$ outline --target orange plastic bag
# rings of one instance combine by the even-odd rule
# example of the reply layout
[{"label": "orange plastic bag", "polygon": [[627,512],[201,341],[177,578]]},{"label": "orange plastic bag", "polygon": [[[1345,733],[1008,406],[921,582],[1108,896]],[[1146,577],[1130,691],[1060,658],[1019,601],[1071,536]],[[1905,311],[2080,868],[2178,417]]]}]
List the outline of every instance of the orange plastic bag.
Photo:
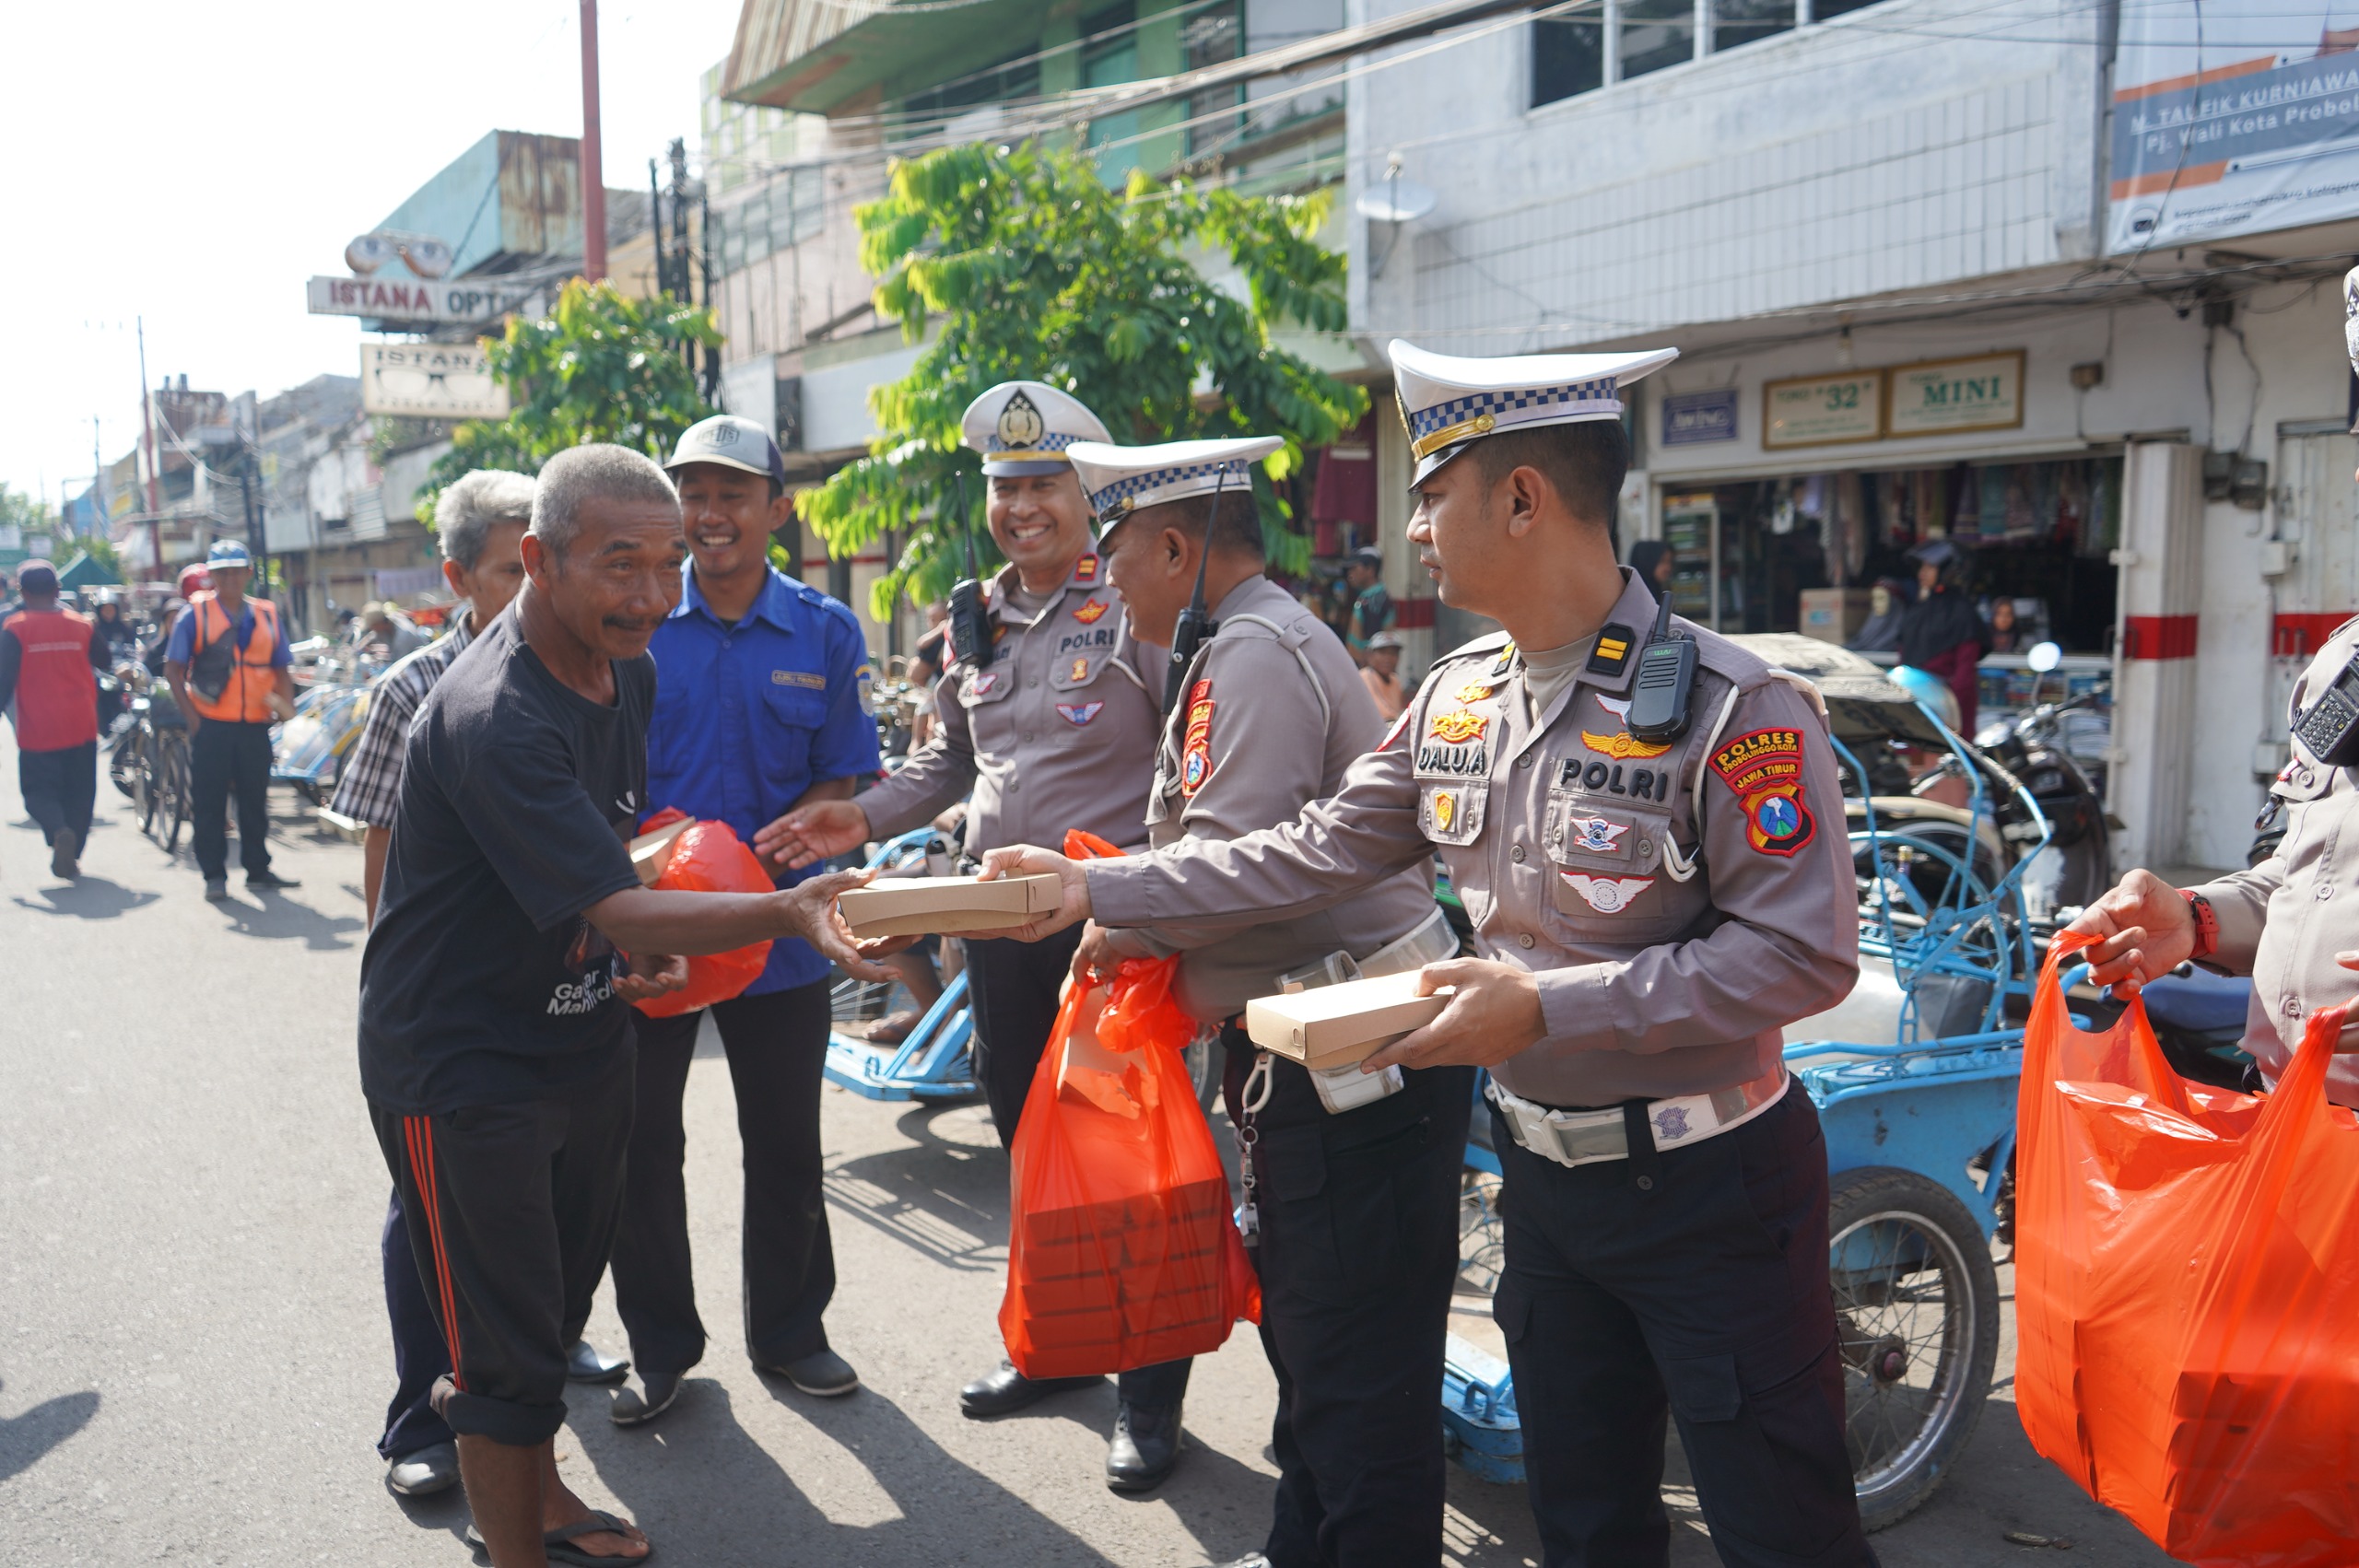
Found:
[{"label": "orange plastic bag", "polygon": [[[1008,1285],[998,1319],[1010,1359],[1025,1376],[1038,1378],[1103,1375],[1212,1352],[1225,1342],[1236,1319],[1260,1321],[1260,1287],[1232,1219],[1226,1176],[1180,1054],[1196,1026],[1168,996],[1177,959],[1125,961],[1108,989],[1069,987],[1027,1098],[1011,1155],[1012,1218]],[[1067,852],[1111,851],[1074,836]]]},{"label": "orange plastic bag", "polygon": [[[681,833],[666,868],[653,886],[660,890],[742,893],[772,892],[774,883],[751,851],[726,823],[703,820]],[[758,978],[766,967],[772,943],[765,942],[730,952],[689,957],[687,984],[680,990],[633,1003],[647,1016],[658,1018],[676,1016],[735,998]],[[643,833],[679,820],[685,814],[668,807],[642,825]]]},{"label": "orange plastic bag", "polygon": [[2255,1097],[2191,1083],[2171,1072],[2138,1005],[2107,1033],[2087,1035],[2071,1025],[2057,978],[2062,955],[2087,943],[2068,935],[2054,945],[2028,1026],[2020,1096],[2016,1176],[2017,1405],[2033,1446],[2177,1559],[2221,1568],[2284,1568],[2359,1561],[2359,1129],[2350,1111],[2326,1104],[2322,1086],[2346,1010],[2314,1013],[2302,1046],[2272,1095]]}]

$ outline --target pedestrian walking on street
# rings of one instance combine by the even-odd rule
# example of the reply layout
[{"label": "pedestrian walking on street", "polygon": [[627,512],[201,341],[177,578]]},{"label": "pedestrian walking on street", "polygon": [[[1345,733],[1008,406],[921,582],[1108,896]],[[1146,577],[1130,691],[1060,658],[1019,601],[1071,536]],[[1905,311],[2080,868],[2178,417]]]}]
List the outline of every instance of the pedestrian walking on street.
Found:
[{"label": "pedestrian walking on street", "polygon": [[[363,892],[368,919],[375,920],[411,721],[427,696],[461,652],[511,603],[524,580],[520,543],[530,520],[535,485],[525,475],[487,469],[467,474],[443,491],[435,508],[444,580],[465,603],[443,638],[396,663],[372,686],[369,717],[339,778],[331,810],[365,824]],[[377,1447],[387,1465],[387,1485],[403,1495],[427,1496],[458,1484],[459,1469],[454,1435],[431,1403],[433,1387],[452,1370],[449,1352],[417,1270],[400,1189],[393,1188],[380,1236],[381,1262],[394,1352],[396,1387]],[[572,1381],[598,1384],[617,1381],[628,1363],[611,1361],[580,1340],[569,1351],[569,1374]]]},{"label": "pedestrian walking on street", "polygon": [[[1782,1065],[1782,1027],[1847,996],[1859,973],[1856,904],[1835,752],[1812,698],[1741,646],[1691,623],[1659,621],[1656,595],[1614,559],[1610,527],[1629,459],[1618,388],[1670,360],[1672,351],[1466,360],[1391,345],[1419,497],[1408,533],[1446,603],[1504,626],[1438,661],[1402,719],[1332,793],[1289,822],[1226,842],[1191,837],[1145,855],[1080,863],[1036,848],[993,851],[987,873],[1056,872],[1064,906],[1027,935],[1087,916],[1109,927],[1165,926],[1332,907],[1439,853],[1474,925],[1479,957],[1425,965],[1419,989],[1451,993],[1436,1020],[1367,1059],[1365,1071],[1487,1067],[1494,1144],[1504,1165],[1505,1262],[1493,1309],[1508,1344],[1543,1564],[1666,1568],[1672,1531],[1661,1493],[1667,1426],[1674,1420],[1716,1552],[1733,1568],[1868,1568],[1877,1560],[1861,1528],[1845,1432],[1845,1373],[1827,1274],[1829,1182],[1818,1113]],[[1639,685],[1642,641],[1657,626],[1684,645],[1684,678]],[[1274,1568],[1306,1568],[1317,1559],[1271,1553]]]},{"label": "pedestrian walking on street", "polygon": [[679,989],[689,955],[800,935],[865,979],[885,978],[835,913],[835,897],[866,874],[821,875],[792,889],[754,895],[660,891],[641,886],[626,845],[645,808],[646,728],[656,682],[647,643],[678,600],[685,547],[675,491],[659,468],[629,449],[598,443],[561,452],[544,468],[522,557],[529,582],[437,683],[412,725],[377,919],[362,958],[358,1034],[362,1085],[380,1145],[408,1214],[413,1254],[454,1362],[432,1402],[454,1433],[475,1527],[496,1568],[539,1565],[550,1550],[635,1562],[650,1550],[637,1527],[584,1504],[559,1479],[551,1438],[564,1421],[568,1360],[607,1262],[620,1204],[632,1098],[631,1002]]},{"label": "pedestrian walking on street", "polygon": [[194,594],[172,627],[165,661],[167,682],[191,730],[191,806],[193,846],[209,901],[228,899],[225,813],[234,791],[241,863],[249,891],[281,889],[299,884],[273,872],[267,843],[267,793],[272,765],[271,724],[292,712],[291,653],[274,603],[245,594],[252,563],[245,544],[217,539],[209,552],[205,568],[213,588]]},{"label": "pedestrian walking on street", "polygon": [[47,563],[32,562],[20,568],[17,581],[22,607],[0,626],[0,709],[14,708],[19,784],[28,813],[39,825],[51,849],[51,873],[62,878],[78,877],[78,857],[88,839],[94,812],[98,735],[96,668],[104,668],[107,645],[97,637],[90,619],[58,605],[58,575]]},{"label": "pedestrian walking on street", "polygon": [[[983,649],[954,658],[935,689],[941,731],[885,781],[854,801],[805,805],[764,834],[757,847],[800,867],[929,824],[972,789],[965,845],[970,854],[1027,840],[1058,842],[1075,827],[1124,848],[1143,845],[1168,652],[1136,642],[1107,583],[1092,531],[1093,510],[1067,455],[1075,441],[1109,439],[1103,422],[1076,398],[1039,381],[1006,381],[988,390],[966,409],[962,435],[983,461],[989,528],[1010,564],[985,586],[991,624]],[[1003,1145],[1010,1148],[1058,1008],[1080,931],[1038,944],[972,936],[965,943],[975,1035],[974,1067]],[[1121,1373],[1120,1411],[1105,1469],[1109,1488],[1131,1492],[1157,1486],[1178,1460],[1179,1417],[1191,1363],[1182,1361]],[[1101,1378],[1027,1379],[1006,1360],[959,1390],[961,1412],[976,1420],[1006,1416],[1052,1393],[1098,1386]]]},{"label": "pedestrian walking on street", "polygon": [[[882,766],[875,726],[864,702],[872,673],[858,620],[846,606],[769,566],[770,538],[792,520],[782,456],[768,432],[753,420],[718,415],[685,431],[667,466],[679,487],[691,560],[678,605],[650,643],[658,675],[648,741],[649,804],[726,824],[747,844],[794,806],[844,799]],[[829,963],[806,942],[773,942],[765,969],[741,995],[710,1007],[730,1068],[743,1151],[742,1329],[752,1363],[809,1395],[847,1396],[860,1386],[857,1372],[830,1347],[823,1321],[837,1279],[824,1195],[819,1100],[831,1022]],[[696,1304],[687,1207],[683,1100],[703,1011],[637,1021],[636,1102],[623,1211],[612,1264],[617,1308],[629,1333],[639,1384],[618,1394],[610,1413],[618,1425],[640,1424],[669,1408],[708,1340]],[[808,879],[771,855],[762,864],[782,886]]]}]

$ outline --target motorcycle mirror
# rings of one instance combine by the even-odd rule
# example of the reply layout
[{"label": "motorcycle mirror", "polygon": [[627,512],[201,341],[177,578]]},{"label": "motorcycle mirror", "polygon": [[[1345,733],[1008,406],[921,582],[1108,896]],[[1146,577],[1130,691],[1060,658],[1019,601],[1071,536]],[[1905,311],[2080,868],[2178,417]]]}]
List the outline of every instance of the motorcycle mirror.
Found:
[{"label": "motorcycle mirror", "polygon": [[2029,669],[2037,673],[2044,674],[2054,671],[2060,665],[2061,650],[2054,641],[2043,641],[2027,651],[2026,661]]}]

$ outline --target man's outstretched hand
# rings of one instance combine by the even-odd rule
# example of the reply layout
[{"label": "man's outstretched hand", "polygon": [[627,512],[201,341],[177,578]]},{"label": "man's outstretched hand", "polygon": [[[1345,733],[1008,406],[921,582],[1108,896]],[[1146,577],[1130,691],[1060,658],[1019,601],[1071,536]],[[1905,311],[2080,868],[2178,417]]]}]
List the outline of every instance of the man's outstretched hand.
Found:
[{"label": "man's outstretched hand", "polygon": [[798,807],[756,831],[752,847],[762,864],[775,875],[785,870],[798,870],[826,859],[860,848],[874,837],[864,810],[853,801],[825,801]]},{"label": "man's outstretched hand", "polygon": [[1427,997],[1448,989],[1451,997],[1433,1022],[1366,1059],[1362,1072],[1373,1073],[1393,1065],[1414,1069],[1456,1065],[1496,1066],[1547,1035],[1536,977],[1519,966],[1489,960],[1461,958],[1428,964],[1420,972],[1416,994]]},{"label": "man's outstretched hand", "polygon": [[875,875],[873,870],[823,873],[781,893],[797,925],[796,932],[826,957],[860,979],[888,982],[897,977],[895,972],[874,961],[910,947],[918,939],[915,935],[865,940],[855,939],[837,907],[837,898],[847,890],[865,885]]},{"label": "man's outstretched hand", "polygon": [[2101,938],[2080,955],[2091,965],[2094,983],[2113,986],[2124,995],[2136,995],[2144,984],[2167,974],[2192,955],[2197,932],[2193,914],[2178,890],[2146,870],[2133,870],[2072,922],[2068,930]]},{"label": "man's outstretched hand", "polygon": [[616,984],[616,994],[626,1001],[636,1002],[682,989],[688,981],[688,960],[681,955],[635,954],[629,955],[628,971]]},{"label": "man's outstretched hand", "polygon": [[979,881],[1015,875],[1053,874],[1059,878],[1062,890],[1061,907],[1055,913],[1043,916],[1025,927],[996,933],[1026,942],[1038,942],[1091,916],[1093,907],[1083,863],[1049,850],[1026,844],[991,850],[984,857]]}]

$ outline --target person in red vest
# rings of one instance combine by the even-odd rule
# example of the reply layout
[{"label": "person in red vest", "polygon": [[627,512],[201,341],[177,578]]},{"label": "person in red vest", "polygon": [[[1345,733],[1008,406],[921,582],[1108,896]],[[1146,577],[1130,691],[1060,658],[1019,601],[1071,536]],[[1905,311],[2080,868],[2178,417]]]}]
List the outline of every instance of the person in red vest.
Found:
[{"label": "person in red vest", "polygon": [[17,579],[23,609],[0,625],[0,709],[14,704],[20,790],[29,813],[40,825],[52,851],[52,874],[66,879],[78,876],[78,856],[89,832],[95,800],[97,742],[97,687],[92,668],[104,658],[103,649],[93,649],[93,624],[85,616],[58,605],[59,579],[52,566],[35,561],[22,568]]},{"label": "person in red vest", "polygon": [[227,900],[225,811],[232,787],[236,791],[241,862],[250,892],[299,885],[272,871],[267,845],[267,791],[273,757],[269,731],[274,719],[292,712],[291,654],[274,604],[244,593],[252,561],[245,544],[226,538],[213,543],[206,564],[213,589],[194,594],[174,626],[166,656],[166,673],[173,696],[190,723],[193,845],[210,902]]}]

